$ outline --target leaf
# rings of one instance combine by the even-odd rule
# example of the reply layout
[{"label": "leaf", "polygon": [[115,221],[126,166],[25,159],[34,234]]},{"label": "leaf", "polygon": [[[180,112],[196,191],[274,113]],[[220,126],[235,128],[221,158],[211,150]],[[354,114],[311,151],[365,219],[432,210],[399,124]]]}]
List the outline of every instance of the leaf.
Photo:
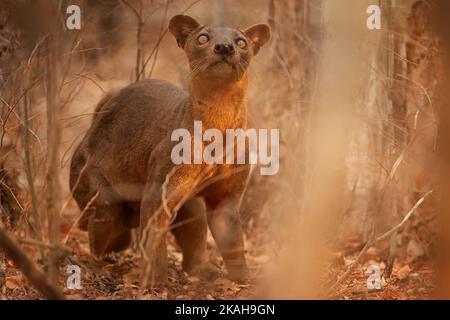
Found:
[{"label": "leaf", "polygon": [[108,265],[104,265],[103,268],[106,272],[107,271],[113,269],[115,266],[115,264],[106,264]]},{"label": "leaf", "polygon": [[228,288],[235,285],[234,282],[226,278],[217,278],[214,282],[215,285],[217,286],[224,287]]},{"label": "leaf", "polygon": [[268,255],[263,255],[265,254],[261,255],[260,255],[253,258],[254,262],[258,264],[266,264],[270,259]]},{"label": "leaf", "polygon": [[191,283],[197,283],[201,280],[197,277],[195,276],[191,276],[186,279]]},{"label": "leaf", "polygon": [[11,260],[7,260],[6,264],[7,268],[15,268],[15,265],[13,261]]},{"label": "leaf", "polygon": [[344,257],[344,263],[346,267],[350,266],[352,264],[357,260],[353,258],[350,258]]},{"label": "leaf", "polygon": [[407,298],[407,297],[403,292],[399,291],[389,290],[391,291],[387,291],[383,292],[381,296],[383,300],[403,300]]},{"label": "leaf", "polygon": [[398,271],[397,272],[396,274],[399,279],[402,280],[406,279],[408,277],[412,270],[408,264],[407,264]]},{"label": "leaf", "polygon": [[18,288],[22,287],[23,278],[19,275],[20,276],[11,276],[6,278],[5,286],[9,289],[13,290]]},{"label": "leaf", "polygon": [[126,288],[135,287],[139,287],[134,283],[137,283],[138,278],[140,273],[139,269],[135,269],[123,275],[123,279],[124,287]]},{"label": "leaf", "polygon": [[71,227],[72,226],[66,223],[62,223],[64,224],[61,224],[60,228],[60,232],[65,235],[70,231]]}]

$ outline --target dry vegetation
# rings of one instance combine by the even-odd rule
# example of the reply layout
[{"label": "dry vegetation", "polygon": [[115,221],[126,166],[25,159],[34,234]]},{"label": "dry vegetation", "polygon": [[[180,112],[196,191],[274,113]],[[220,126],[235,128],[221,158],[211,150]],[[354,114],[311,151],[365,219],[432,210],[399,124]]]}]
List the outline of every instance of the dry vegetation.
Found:
[{"label": "dry vegetation", "polygon": [[[366,8],[373,1],[301,0],[164,0],[69,0],[54,1],[0,0],[0,299],[68,298],[73,299],[129,299],[140,297],[151,299],[232,299],[257,297],[282,298],[387,299],[424,299],[435,297],[440,286],[439,297],[450,297],[442,279],[448,279],[448,235],[439,231],[448,227],[448,125],[448,81],[444,78],[448,71],[448,22],[434,14],[449,8],[445,0],[379,0],[383,15],[383,30],[370,31],[366,27]],[[139,295],[140,258],[136,246],[98,261],[90,256],[86,234],[77,228],[80,211],[71,197],[68,182],[68,169],[72,153],[89,126],[95,105],[106,93],[141,79],[158,78],[186,87],[189,81],[187,60],[167,32],[168,18],[184,11],[205,23],[222,23],[243,27],[259,22],[268,22],[274,34],[267,49],[257,56],[250,69],[249,120],[255,128],[280,128],[280,173],[274,176],[252,175],[241,212],[246,228],[246,250],[252,277],[250,285],[236,285],[224,276],[209,284],[181,272],[181,253],[174,240],[169,238],[169,286]],[[65,7],[77,3],[82,9],[82,30],[67,32]],[[385,281],[381,290],[368,291],[366,268],[372,264],[379,265]],[[82,271],[82,290],[66,289],[66,266],[78,264]],[[212,261],[223,269],[223,261],[210,238],[208,251]]]}]

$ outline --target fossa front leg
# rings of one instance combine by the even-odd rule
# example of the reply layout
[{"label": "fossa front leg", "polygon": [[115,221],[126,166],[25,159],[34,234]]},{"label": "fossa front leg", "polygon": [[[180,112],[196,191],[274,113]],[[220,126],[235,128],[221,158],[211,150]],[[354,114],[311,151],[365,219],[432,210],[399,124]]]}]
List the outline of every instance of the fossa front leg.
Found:
[{"label": "fossa front leg", "polygon": [[249,273],[244,253],[244,243],[243,234],[240,216],[240,206],[243,193],[247,184],[248,169],[236,174],[227,180],[212,186],[205,193],[205,199],[207,206],[207,215],[209,227],[211,232],[220,251],[227,269],[229,278],[238,283],[246,283],[249,277]]},{"label": "fossa front leg", "polygon": [[206,174],[203,166],[193,165],[181,165],[174,168],[164,175],[159,174],[159,178],[154,179],[155,175],[149,174],[153,181],[148,184],[144,190],[143,197],[141,204],[140,227],[140,247],[143,260],[143,273],[141,276],[141,283],[147,286],[149,279],[152,286],[166,283],[168,271],[167,258],[166,237],[169,230],[173,214],[192,196],[199,184],[203,181]]}]

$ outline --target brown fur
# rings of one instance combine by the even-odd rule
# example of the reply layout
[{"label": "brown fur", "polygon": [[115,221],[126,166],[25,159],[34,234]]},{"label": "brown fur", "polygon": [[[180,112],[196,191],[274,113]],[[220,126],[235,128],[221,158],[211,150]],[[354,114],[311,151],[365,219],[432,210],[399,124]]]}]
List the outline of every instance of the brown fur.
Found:
[{"label": "brown fur", "polygon": [[[167,82],[159,80],[145,80],[126,87],[117,94],[106,97],[99,104],[91,127],[75,152],[72,159],[70,186],[79,207],[83,209],[91,202],[80,222],[81,229],[88,231],[91,251],[95,256],[100,257],[109,252],[122,250],[129,246],[131,229],[141,226],[140,233],[162,204],[163,184],[167,187],[168,210],[174,215],[177,203],[198,186],[198,179],[206,165],[179,165],[165,185],[166,178],[175,166],[170,159],[171,149],[176,143],[170,140],[173,129],[186,128],[192,132],[194,120],[203,120],[203,129],[216,128],[223,130],[230,128],[247,128],[247,69],[252,57],[270,37],[270,29],[265,25],[256,25],[244,31],[228,28],[202,27],[191,17],[179,15],[171,19],[169,29],[186,53],[191,67],[191,81],[188,93]],[[174,224],[173,232],[183,252],[183,268],[188,272],[210,275],[211,271],[205,257],[207,227],[209,227],[222,254],[231,279],[245,282],[248,274],[244,254],[243,236],[238,212],[249,169],[244,165],[244,170],[213,183],[188,199],[178,211]],[[162,281],[167,278],[167,256],[164,237],[154,248],[156,278]],[[199,183],[208,183],[209,179],[242,166],[232,165],[220,165]],[[223,51],[218,50],[216,44],[228,44],[227,50],[234,46],[235,53],[225,55]],[[209,38],[208,44],[200,44],[197,37],[206,33]],[[161,217],[156,217],[155,222],[150,223],[151,230],[156,230],[161,223]],[[239,37],[248,43],[248,48],[239,48],[236,41]]]}]

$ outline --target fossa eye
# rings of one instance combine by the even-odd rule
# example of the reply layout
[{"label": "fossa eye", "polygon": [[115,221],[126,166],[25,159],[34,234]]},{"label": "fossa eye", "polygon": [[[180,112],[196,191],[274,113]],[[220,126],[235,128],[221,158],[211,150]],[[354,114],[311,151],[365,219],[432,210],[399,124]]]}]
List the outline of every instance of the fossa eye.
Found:
[{"label": "fossa eye", "polygon": [[242,49],[245,49],[247,47],[247,43],[246,41],[242,39],[238,39],[236,42],[237,46]]},{"label": "fossa eye", "polygon": [[209,37],[207,35],[203,34],[204,35],[200,35],[197,40],[199,40],[197,41],[201,44],[205,44],[209,41]]}]

